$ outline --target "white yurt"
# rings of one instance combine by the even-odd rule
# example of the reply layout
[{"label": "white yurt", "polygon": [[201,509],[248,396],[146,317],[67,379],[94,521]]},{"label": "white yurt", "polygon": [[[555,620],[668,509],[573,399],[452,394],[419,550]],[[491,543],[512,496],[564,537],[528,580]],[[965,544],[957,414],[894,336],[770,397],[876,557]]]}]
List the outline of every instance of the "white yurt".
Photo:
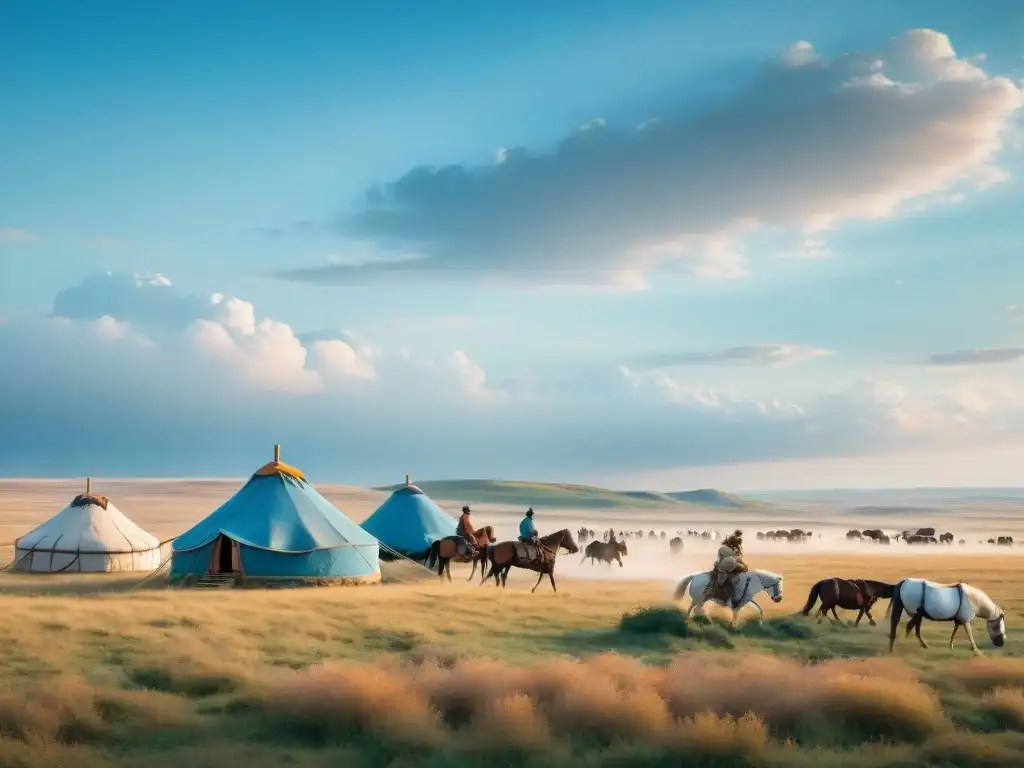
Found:
[{"label": "white yurt", "polygon": [[53,517],[17,540],[15,546],[15,558],[11,568],[18,572],[49,573],[146,572],[155,570],[162,563],[160,542],[129,519],[103,496],[92,493],[91,479],[87,479],[85,493],[77,496],[70,504]]}]

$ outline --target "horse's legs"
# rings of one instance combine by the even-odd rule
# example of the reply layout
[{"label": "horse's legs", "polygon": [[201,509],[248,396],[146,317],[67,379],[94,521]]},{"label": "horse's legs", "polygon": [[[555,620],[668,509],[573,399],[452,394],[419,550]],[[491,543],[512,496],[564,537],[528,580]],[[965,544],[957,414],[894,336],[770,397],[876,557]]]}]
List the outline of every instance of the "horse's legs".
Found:
[{"label": "horse's legs", "polygon": [[817,622],[819,625],[826,616],[826,609],[823,603],[819,610],[818,615]]},{"label": "horse's legs", "polygon": [[553,569],[552,571],[548,573],[549,580],[552,586],[554,592],[557,593],[557,590],[553,573]]},{"label": "horse's legs", "polygon": [[877,601],[877,598],[871,598],[862,609],[863,614],[867,617],[871,626],[876,626],[876,623],[871,614],[871,609]]},{"label": "horse's legs", "polygon": [[616,560],[617,560],[620,567],[624,567],[620,554],[616,551]]},{"label": "horse's legs", "polygon": [[544,572],[540,573],[537,581],[534,587],[531,591],[531,593],[534,593],[539,585],[544,576]]},{"label": "horse's legs", "polygon": [[450,570],[450,564],[451,560],[448,560],[445,564],[444,569],[445,567],[445,572],[449,583],[452,582]]},{"label": "horse's legs", "polygon": [[507,578],[511,569],[511,564],[504,568],[502,575],[502,587],[507,589]]},{"label": "horse's legs", "polygon": [[920,615],[916,616],[916,621],[914,629],[915,631],[915,635],[919,642],[922,648],[926,649],[929,647],[925,640],[921,636],[921,626],[924,618]]},{"label": "horse's legs", "polygon": [[477,558],[475,557],[471,559],[472,565],[472,570],[470,575],[467,581],[471,581],[475,575],[477,567]]},{"label": "horse's legs", "polygon": [[759,613],[759,623],[763,624],[764,620],[764,613],[762,607],[755,601],[750,602],[755,606]]},{"label": "horse's legs", "polygon": [[890,623],[889,652],[893,651],[901,617],[903,612],[903,607],[901,602],[897,604],[896,599],[890,602]]},{"label": "horse's legs", "polygon": [[949,643],[949,647],[951,651],[954,649],[954,639],[957,633],[960,628],[960,624],[958,621],[954,621],[954,626],[950,638]]},{"label": "horse's legs", "polygon": [[733,606],[731,610],[732,610],[732,617],[730,621],[730,627],[735,628],[738,623],[740,608],[739,606]]},{"label": "horse's legs", "polygon": [[498,574],[499,568],[497,564],[492,562],[490,567],[486,573],[482,578],[481,583],[483,583],[493,577],[494,577],[497,583],[498,578]]},{"label": "horse's legs", "polygon": [[706,603],[703,599],[699,602],[695,601],[691,597],[691,605],[688,614],[700,615],[706,619],[708,616],[706,608]]},{"label": "horse's legs", "polygon": [[446,560],[438,555],[438,572],[439,580],[443,582],[444,578],[444,574],[446,562]]},{"label": "horse's legs", "polygon": [[834,603],[831,609],[831,613],[837,623],[842,623],[841,619],[838,615],[836,611],[836,606]]},{"label": "horse's legs", "polygon": [[966,632],[971,645],[973,651],[979,656],[984,655],[981,650],[977,646],[973,634],[972,627],[970,623],[965,623],[964,628]]}]

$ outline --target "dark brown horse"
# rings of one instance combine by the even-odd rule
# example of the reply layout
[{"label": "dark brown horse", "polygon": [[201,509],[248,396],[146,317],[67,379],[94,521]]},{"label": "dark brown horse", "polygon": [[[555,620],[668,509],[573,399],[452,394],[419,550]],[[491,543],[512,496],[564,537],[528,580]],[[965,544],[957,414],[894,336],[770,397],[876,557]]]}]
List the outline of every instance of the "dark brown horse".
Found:
[{"label": "dark brown horse", "polygon": [[531,542],[513,541],[501,542],[488,548],[488,554],[492,565],[484,581],[494,576],[497,586],[507,586],[507,576],[512,567],[539,572],[539,577],[531,592],[535,592],[545,574],[551,582],[553,591],[557,592],[554,576],[555,563],[559,549],[564,549],[571,554],[579,553],[579,549],[569,529],[563,529],[552,534],[540,537],[537,545]]},{"label": "dark brown horse", "polygon": [[820,597],[821,603],[818,618],[818,623],[831,612],[830,620],[841,621],[836,611],[836,607],[859,611],[854,626],[858,626],[862,618],[866,615],[872,627],[876,625],[870,611],[878,599],[892,599],[894,585],[872,580],[854,579],[844,579],[835,577],[818,581],[811,589],[806,603],[802,611],[803,616],[808,615]]},{"label": "dark brown horse", "polygon": [[594,541],[586,546],[581,564],[590,558],[592,565],[598,560],[606,563],[610,566],[613,561],[617,561],[621,567],[624,567],[620,556],[629,554],[625,541],[606,542]]},{"label": "dark brown horse", "polygon": [[473,562],[475,573],[476,563],[480,558],[481,552],[485,552],[489,544],[493,544],[496,540],[492,526],[485,526],[476,530],[473,536],[476,547],[476,551],[471,551],[466,541],[461,537],[455,535],[436,540],[432,543],[424,558],[424,565],[432,571],[436,562],[438,575],[443,581],[445,574],[451,583],[450,565],[452,561],[464,563]]}]

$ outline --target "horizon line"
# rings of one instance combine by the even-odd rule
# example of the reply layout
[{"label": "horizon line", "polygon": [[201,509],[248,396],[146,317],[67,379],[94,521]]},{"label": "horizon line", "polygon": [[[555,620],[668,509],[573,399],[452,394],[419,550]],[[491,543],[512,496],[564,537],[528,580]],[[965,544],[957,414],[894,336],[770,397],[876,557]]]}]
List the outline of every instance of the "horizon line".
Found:
[{"label": "horizon line", "polygon": [[[755,489],[733,490],[705,486],[669,491],[659,491],[641,488],[619,488],[566,481],[512,480],[504,478],[477,477],[418,480],[412,484],[489,482],[498,483],[525,483],[554,486],[576,486],[622,493],[656,493],[661,494],[695,492],[704,490],[737,495],[770,495],[847,492],[911,491],[959,491],[984,490],[988,491],[1009,490],[1024,491],[1024,485],[943,485],[830,487],[775,489]],[[217,482],[246,480],[252,474],[229,476],[161,476],[157,475],[135,476],[115,476],[89,475],[92,479],[113,482]],[[17,476],[0,474],[0,482],[69,482],[81,480],[88,476],[50,475]],[[404,482],[384,485],[364,485],[331,481],[327,481],[319,484],[371,490],[383,490],[404,485]]]}]

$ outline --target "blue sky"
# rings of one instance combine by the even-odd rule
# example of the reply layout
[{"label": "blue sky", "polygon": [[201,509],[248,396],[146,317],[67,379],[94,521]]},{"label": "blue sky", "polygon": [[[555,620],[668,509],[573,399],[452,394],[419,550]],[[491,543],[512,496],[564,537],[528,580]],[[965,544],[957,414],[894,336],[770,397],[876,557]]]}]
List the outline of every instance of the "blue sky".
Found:
[{"label": "blue sky", "polygon": [[265,443],[286,442],[315,478],[373,484],[412,472],[419,477],[511,476],[667,487],[714,484],[734,489],[893,484],[892,465],[905,467],[908,484],[1013,485],[1022,455],[1024,326],[1020,240],[1024,10],[1016,3],[865,2],[847,10],[794,0],[780,2],[330,3],[6,2],[0,15],[0,354],[19,363],[0,372],[1,417],[0,474],[241,475],[263,458]]}]

